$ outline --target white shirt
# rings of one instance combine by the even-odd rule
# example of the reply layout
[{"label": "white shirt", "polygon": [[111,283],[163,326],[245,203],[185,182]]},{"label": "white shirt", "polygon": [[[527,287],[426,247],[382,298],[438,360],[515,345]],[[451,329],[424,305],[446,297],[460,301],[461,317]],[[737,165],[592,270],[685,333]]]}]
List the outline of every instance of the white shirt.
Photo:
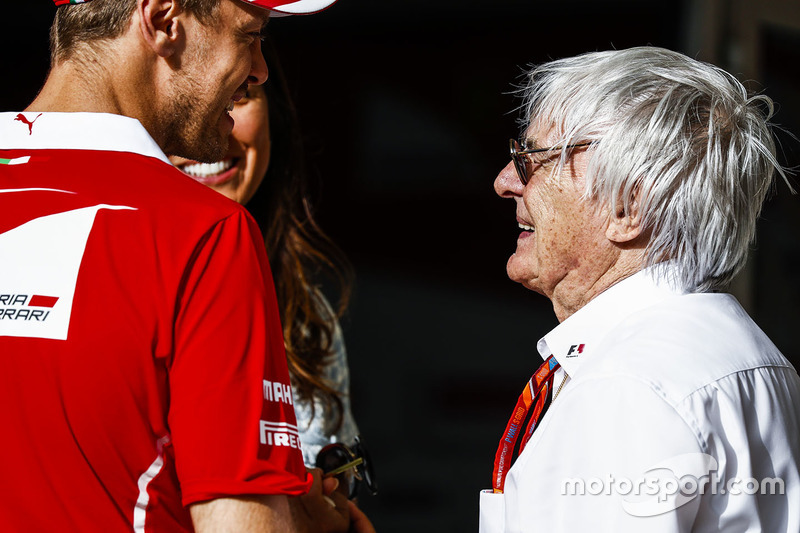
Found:
[{"label": "white shirt", "polygon": [[796,371],[730,294],[683,294],[644,270],[608,289],[541,339],[537,346],[543,359],[552,353],[562,366],[554,381],[557,390],[565,372],[569,377],[508,474],[503,493],[481,492],[480,532],[597,532],[761,531],[772,532],[800,532],[800,380]]}]

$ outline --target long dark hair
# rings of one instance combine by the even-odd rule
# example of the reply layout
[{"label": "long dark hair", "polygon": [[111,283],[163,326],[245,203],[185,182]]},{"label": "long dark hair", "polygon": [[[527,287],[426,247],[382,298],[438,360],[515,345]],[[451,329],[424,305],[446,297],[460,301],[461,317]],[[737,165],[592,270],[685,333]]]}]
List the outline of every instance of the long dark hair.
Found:
[{"label": "long dark hair", "polygon": [[[351,290],[353,277],[351,265],[342,252],[318,226],[313,215],[313,203],[310,197],[303,144],[296,111],[283,71],[271,40],[267,39],[262,46],[269,69],[269,78],[264,87],[267,98],[272,143],[270,164],[262,185],[247,205],[263,232],[277,293],[289,370],[298,398],[309,400],[314,417],[314,397],[318,395],[328,405],[334,406],[337,413],[336,428],[341,426],[343,413],[341,395],[323,378],[323,372],[332,355],[335,322],[346,310]],[[332,280],[338,287],[339,301],[333,312],[322,302],[318,284],[324,280]]]}]

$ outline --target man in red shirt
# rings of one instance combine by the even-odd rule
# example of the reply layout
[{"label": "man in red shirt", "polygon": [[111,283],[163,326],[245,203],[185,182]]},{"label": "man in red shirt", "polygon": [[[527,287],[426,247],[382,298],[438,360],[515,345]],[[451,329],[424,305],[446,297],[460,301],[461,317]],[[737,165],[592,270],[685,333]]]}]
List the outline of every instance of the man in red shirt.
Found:
[{"label": "man in red shirt", "polygon": [[260,34],[272,10],[298,14],[322,10],[335,0],[95,0],[58,8],[52,31],[52,69],[40,93],[24,112],[0,113],[0,354],[0,425],[6,431],[0,445],[0,466],[7,491],[0,509],[3,531],[292,531],[287,496],[306,494],[313,483],[302,462],[291,395],[264,394],[267,389],[290,389],[273,285],[260,234],[245,209],[183,176],[170,165],[163,152],[211,162],[223,156],[233,124],[229,111],[250,85],[263,83],[269,74],[260,49]]}]

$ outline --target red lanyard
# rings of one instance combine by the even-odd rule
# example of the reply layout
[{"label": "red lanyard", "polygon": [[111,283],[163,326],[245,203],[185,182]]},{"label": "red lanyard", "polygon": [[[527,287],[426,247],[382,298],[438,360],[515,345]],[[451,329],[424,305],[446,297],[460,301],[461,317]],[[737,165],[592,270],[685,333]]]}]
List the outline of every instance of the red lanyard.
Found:
[{"label": "red lanyard", "polygon": [[533,432],[544,407],[549,393],[552,388],[554,372],[561,366],[551,354],[532,376],[521,393],[498,447],[495,458],[493,474],[493,488],[495,493],[502,493],[507,473],[511,463],[514,448],[524,421],[533,405],[533,410],[520,445],[519,453],[521,454]]}]

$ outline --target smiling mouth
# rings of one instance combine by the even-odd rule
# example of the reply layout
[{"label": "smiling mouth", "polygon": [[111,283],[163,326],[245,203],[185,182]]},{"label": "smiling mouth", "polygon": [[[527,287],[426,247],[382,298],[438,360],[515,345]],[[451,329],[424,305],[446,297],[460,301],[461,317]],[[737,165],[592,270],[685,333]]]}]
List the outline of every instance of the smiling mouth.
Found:
[{"label": "smiling mouth", "polygon": [[535,227],[526,224],[521,222],[518,222],[518,224],[519,228],[525,231],[531,232],[535,232]]},{"label": "smiling mouth", "polygon": [[233,167],[236,163],[238,159],[232,158],[231,158],[213,163],[192,163],[179,166],[180,170],[189,175],[196,178],[207,178],[216,176],[221,174]]},{"label": "smiling mouth", "polygon": [[220,185],[231,180],[237,175],[238,171],[237,165],[240,160],[238,157],[232,157],[213,163],[205,163],[189,162],[181,165],[177,165],[177,168],[193,179],[208,186]]}]

